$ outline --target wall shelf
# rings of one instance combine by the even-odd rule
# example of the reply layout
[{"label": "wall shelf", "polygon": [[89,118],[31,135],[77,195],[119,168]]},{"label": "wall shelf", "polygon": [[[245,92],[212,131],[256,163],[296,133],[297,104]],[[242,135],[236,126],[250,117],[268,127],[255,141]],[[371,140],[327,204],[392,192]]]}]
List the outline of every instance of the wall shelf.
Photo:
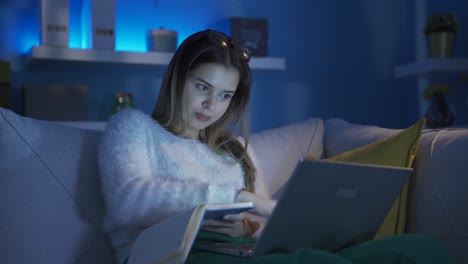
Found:
[{"label": "wall shelf", "polygon": [[[130,52],[107,50],[77,49],[79,48],[67,48],[44,46],[33,46],[26,56],[26,62],[49,60],[77,62],[100,63],[114,63],[129,64],[152,65],[157,65],[162,66],[167,65],[172,57],[173,53],[165,52]],[[284,58],[278,57],[252,57],[249,63],[251,69],[272,70],[285,70],[286,66],[286,62]]]},{"label": "wall shelf", "polygon": [[399,78],[426,74],[430,72],[442,71],[451,72],[461,72],[468,73],[468,59],[454,58],[432,58],[421,61],[398,66],[395,68],[394,73],[395,78]]}]

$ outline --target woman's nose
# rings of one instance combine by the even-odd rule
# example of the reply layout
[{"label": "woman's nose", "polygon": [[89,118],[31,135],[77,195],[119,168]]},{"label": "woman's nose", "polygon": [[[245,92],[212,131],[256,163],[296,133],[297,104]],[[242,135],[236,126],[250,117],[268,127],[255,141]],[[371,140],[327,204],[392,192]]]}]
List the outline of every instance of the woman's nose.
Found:
[{"label": "woman's nose", "polygon": [[214,97],[213,99],[213,96],[211,96],[207,98],[203,103],[203,107],[209,110],[213,110],[214,109],[216,105],[216,101]]}]

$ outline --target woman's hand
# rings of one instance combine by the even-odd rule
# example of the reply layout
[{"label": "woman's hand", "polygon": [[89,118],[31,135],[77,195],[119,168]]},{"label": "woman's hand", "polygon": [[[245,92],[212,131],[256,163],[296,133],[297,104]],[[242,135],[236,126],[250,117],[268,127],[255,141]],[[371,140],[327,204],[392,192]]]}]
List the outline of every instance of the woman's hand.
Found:
[{"label": "woman's hand", "polygon": [[260,223],[249,219],[242,214],[230,214],[232,215],[227,215],[222,219],[213,219],[205,220],[201,228],[202,230],[220,233],[233,237],[242,237],[251,236],[260,228]]},{"label": "woman's hand", "polygon": [[227,215],[222,219],[217,219],[205,220],[201,228],[202,230],[220,233],[233,237],[241,237],[250,236],[257,238],[263,229],[265,222],[271,214],[276,204],[276,201],[256,195],[250,192],[244,191],[240,191],[236,197],[235,202],[254,202],[255,208],[244,213]]},{"label": "woman's hand", "polygon": [[254,209],[248,211],[249,213],[265,217],[269,217],[271,214],[273,210],[276,205],[276,201],[266,198],[257,195],[247,191],[241,190],[243,191],[240,191],[235,199],[235,202],[250,202],[250,201],[254,203],[255,207]]}]

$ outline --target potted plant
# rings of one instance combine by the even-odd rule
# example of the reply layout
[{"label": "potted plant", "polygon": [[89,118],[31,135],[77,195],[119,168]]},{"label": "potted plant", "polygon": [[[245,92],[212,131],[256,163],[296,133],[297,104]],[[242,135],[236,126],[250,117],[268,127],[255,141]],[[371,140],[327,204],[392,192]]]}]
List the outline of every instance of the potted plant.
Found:
[{"label": "potted plant", "polygon": [[431,101],[428,109],[425,116],[427,120],[426,125],[431,128],[444,127],[451,126],[454,121],[454,116],[450,108],[445,99],[444,94],[452,91],[452,87],[448,84],[444,83],[434,83],[429,85],[423,92],[423,98]]},{"label": "potted plant", "polygon": [[447,13],[448,14],[434,14],[427,17],[425,26],[424,31],[426,38],[428,46],[428,53],[429,57],[449,57],[453,56],[453,51],[454,53],[456,35],[459,29],[459,24],[457,19],[455,15]]}]

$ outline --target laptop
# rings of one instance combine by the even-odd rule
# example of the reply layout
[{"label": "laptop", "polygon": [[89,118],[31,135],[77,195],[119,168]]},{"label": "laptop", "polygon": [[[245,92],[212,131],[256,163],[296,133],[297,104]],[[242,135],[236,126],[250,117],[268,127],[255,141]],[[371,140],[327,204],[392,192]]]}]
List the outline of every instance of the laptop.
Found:
[{"label": "laptop", "polygon": [[281,192],[278,202],[258,239],[253,243],[211,243],[194,245],[195,249],[245,257],[255,257],[271,252],[284,252],[291,253],[300,248],[312,248],[334,252],[346,247],[372,239],[382,223],[414,169],[385,166],[369,165],[354,163],[319,160],[305,160],[300,162]]}]

